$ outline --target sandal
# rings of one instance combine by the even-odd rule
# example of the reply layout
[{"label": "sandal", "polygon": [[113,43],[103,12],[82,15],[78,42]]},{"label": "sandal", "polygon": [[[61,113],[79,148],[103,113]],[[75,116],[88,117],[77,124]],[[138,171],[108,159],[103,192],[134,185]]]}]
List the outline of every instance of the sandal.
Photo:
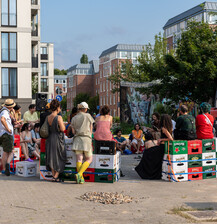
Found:
[{"label": "sandal", "polygon": [[61,178],[57,177],[56,179],[55,177],[55,182],[64,182]]}]

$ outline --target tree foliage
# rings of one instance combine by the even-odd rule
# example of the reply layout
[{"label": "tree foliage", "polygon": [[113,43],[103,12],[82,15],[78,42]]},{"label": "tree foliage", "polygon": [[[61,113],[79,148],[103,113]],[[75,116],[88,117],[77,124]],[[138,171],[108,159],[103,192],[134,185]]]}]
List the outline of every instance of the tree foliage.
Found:
[{"label": "tree foliage", "polygon": [[150,82],[153,84],[146,88],[140,89],[141,92],[157,94],[162,98],[166,98],[170,100],[170,102],[177,103],[180,101],[191,100],[197,103],[204,101],[208,101],[215,96],[217,79],[217,32],[207,24],[202,22],[189,22],[186,31],[182,32],[181,38],[177,43],[177,47],[175,51],[167,52],[167,44],[165,39],[160,34],[155,37],[155,46],[148,45],[141,54],[141,55],[138,59],[138,65],[133,67],[130,60],[120,69],[109,78],[116,86],[120,86],[120,81],[139,82],[143,83],[146,82]]},{"label": "tree foliage", "polygon": [[83,64],[88,64],[88,56],[86,54],[82,54],[82,57],[80,59],[80,63]]},{"label": "tree foliage", "polygon": [[54,70],[54,75],[67,75],[67,70],[61,69],[63,70],[60,70],[56,68]]},{"label": "tree foliage", "polygon": [[63,96],[63,98],[61,102],[60,103],[63,111],[66,111],[67,109],[67,100],[66,96]]}]

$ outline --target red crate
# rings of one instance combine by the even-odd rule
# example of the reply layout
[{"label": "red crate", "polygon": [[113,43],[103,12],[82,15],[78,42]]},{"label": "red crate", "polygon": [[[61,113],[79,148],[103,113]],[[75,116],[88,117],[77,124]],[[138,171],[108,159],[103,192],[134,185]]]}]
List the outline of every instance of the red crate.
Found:
[{"label": "red crate", "polygon": [[85,172],[90,172],[92,172],[88,174],[88,173],[87,174],[85,173],[83,175],[85,182],[94,182],[95,180],[95,174],[90,174],[95,172],[95,169],[93,168],[88,168]]},{"label": "red crate", "polygon": [[17,147],[19,146],[15,146],[14,149],[14,160],[20,160],[21,156],[21,146]]},{"label": "red crate", "polygon": [[[203,178],[203,173],[202,175],[203,170],[202,167],[196,167],[192,168],[188,168],[188,173],[196,173],[194,174],[188,174],[188,179],[191,180],[202,180]],[[197,172],[201,172],[202,173],[197,173]]]},{"label": "red crate", "polygon": [[20,145],[20,135],[14,135],[14,145],[15,147],[19,147]]},{"label": "red crate", "polygon": [[43,139],[41,138],[40,150],[41,152],[45,152],[45,147],[46,139]]},{"label": "red crate", "polygon": [[189,155],[194,154],[202,154],[202,141],[200,140],[190,140],[192,141],[188,141],[188,153]]}]

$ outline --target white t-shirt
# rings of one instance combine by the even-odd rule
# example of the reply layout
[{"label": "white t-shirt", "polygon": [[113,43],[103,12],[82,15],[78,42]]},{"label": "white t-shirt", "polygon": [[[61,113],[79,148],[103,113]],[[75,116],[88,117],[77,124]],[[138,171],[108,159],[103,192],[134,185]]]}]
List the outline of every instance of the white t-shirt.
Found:
[{"label": "white t-shirt", "polygon": [[4,126],[0,120],[0,137],[1,136],[6,133],[10,135],[13,135],[13,127],[12,122],[10,116],[10,111],[6,108],[4,108],[0,114],[0,118],[1,120],[2,115],[6,120],[6,124],[7,122],[8,127],[11,131],[11,133],[10,133],[7,131],[6,130]]}]

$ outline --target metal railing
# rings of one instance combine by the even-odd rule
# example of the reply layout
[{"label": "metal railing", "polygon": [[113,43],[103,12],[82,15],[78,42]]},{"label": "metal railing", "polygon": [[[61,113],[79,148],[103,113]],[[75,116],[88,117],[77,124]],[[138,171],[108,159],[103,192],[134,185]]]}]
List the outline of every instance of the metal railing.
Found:
[{"label": "metal railing", "polygon": [[31,36],[38,36],[38,29],[37,28],[33,30],[32,30],[31,34],[33,35]]},{"label": "metal railing", "polygon": [[41,60],[48,60],[48,54],[41,54]]},{"label": "metal railing", "polygon": [[37,57],[32,57],[32,68],[38,68],[38,57],[36,56]]}]

